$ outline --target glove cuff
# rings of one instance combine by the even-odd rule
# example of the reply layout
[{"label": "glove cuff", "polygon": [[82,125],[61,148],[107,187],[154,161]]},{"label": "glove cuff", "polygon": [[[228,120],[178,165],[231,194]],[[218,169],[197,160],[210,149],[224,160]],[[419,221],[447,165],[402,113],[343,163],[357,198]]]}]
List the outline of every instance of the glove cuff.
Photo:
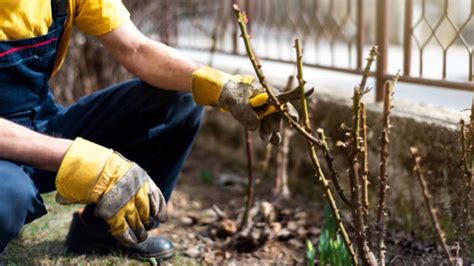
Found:
[{"label": "glove cuff", "polygon": [[63,197],[68,200],[79,203],[95,203],[95,200],[91,198],[90,194],[97,182],[97,180],[103,170],[106,163],[113,152],[112,150],[93,143],[81,138],[76,138],[75,140],[66,153],[56,177],[56,188],[58,193]]},{"label": "glove cuff", "polygon": [[229,74],[215,69],[210,67],[204,66],[195,71],[192,76],[192,91],[194,100],[197,104],[202,105],[206,105],[217,106],[219,98],[221,91],[224,86],[229,80],[238,79],[238,76],[233,76]]}]

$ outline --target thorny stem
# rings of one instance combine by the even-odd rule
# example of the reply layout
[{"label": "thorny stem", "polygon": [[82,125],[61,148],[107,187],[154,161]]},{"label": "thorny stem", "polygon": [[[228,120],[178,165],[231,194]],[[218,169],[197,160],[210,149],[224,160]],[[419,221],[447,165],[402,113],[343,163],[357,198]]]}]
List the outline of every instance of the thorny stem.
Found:
[{"label": "thorny stem", "polygon": [[472,100],[471,110],[470,121],[470,126],[469,130],[470,134],[470,143],[469,148],[470,154],[471,166],[470,164],[471,175],[468,181],[468,187],[467,206],[470,206],[471,200],[470,194],[472,189],[472,185],[474,181],[474,97]]},{"label": "thorny stem", "polygon": [[330,189],[329,182],[326,178],[321,168],[319,161],[317,157],[316,150],[314,144],[308,140],[307,142],[311,156],[312,163],[316,167],[317,171],[315,175],[318,179],[318,180],[324,191],[324,195],[328,202],[330,206],[332,214],[336,221],[338,229],[338,231],[341,236],[346,247],[348,251],[353,265],[358,266],[358,260],[350,239],[345,228],[334,198],[332,193]]},{"label": "thorny stem", "polygon": [[306,138],[317,146],[321,148],[321,142],[304,129],[297,121],[295,121],[287,111],[285,105],[280,103],[280,102],[271,89],[268,85],[260,65],[255,55],[250,41],[250,37],[247,31],[246,22],[247,24],[247,19],[244,12],[241,11],[237,5],[232,5],[235,12],[241,32],[241,36],[244,42],[247,54],[251,62],[258,79],[262,86],[270,97],[271,103],[275,105],[281,112],[283,116],[291,126]]},{"label": "thorny stem", "polygon": [[364,263],[370,265],[376,265],[375,257],[368,247],[367,237],[365,231],[364,221],[362,217],[362,212],[359,185],[359,179],[360,164],[359,159],[361,150],[360,143],[360,106],[363,95],[367,92],[366,87],[366,82],[369,75],[372,63],[374,62],[377,55],[377,48],[373,47],[371,50],[367,59],[367,63],[359,86],[354,88],[353,101],[353,117],[351,133],[352,137],[351,162],[350,173],[351,200],[352,208],[352,217],[358,244],[359,254],[363,255]]},{"label": "thorny stem", "polygon": [[[468,175],[466,194],[465,201],[466,199],[465,205],[468,210],[467,213],[467,220],[469,221],[471,218],[471,216],[469,208],[471,204],[471,193],[474,180],[474,99],[473,97],[471,107],[470,124],[469,131],[470,135],[469,150],[471,163],[470,164],[470,175]],[[469,225],[466,225],[466,229],[469,230]]]},{"label": "thorny stem", "polygon": [[[457,234],[457,238],[460,246],[463,248],[465,247],[465,238],[469,232],[469,222],[471,218],[470,206],[471,202],[471,197],[472,185],[474,177],[474,97],[473,99],[471,108],[470,123],[469,127],[466,125],[464,120],[460,120],[461,130],[461,135],[462,157],[463,166],[465,182],[465,186],[463,208],[462,213],[461,220]],[[469,132],[469,136],[465,135]]]},{"label": "thorny stem", "polygon": [[467,142],[468,142],[466,134],[467,129],[466,126],[465,122],[462,118],[460,121],[461,138],[462,156],[463,167],[465,172],[465,174],[466,176],[472,174],[470,173],[469,162],[469,158],[467,153],[468,151]]},{"label": "thorny stem", "polygon": [[[329,182],[326,178],[322,170],[317,154],[315,146],[310,140],[307,140],[307,143],[312,162],[315,167],[317,171],[316,175],[320,183],[324,189],[325,196],[329,203],[334,217],[336,220],[338,227],[338,229],[342,237],[346,247],[350,255],[353,264],[358,266],[358,260],[354,250],[352,244],[344,227],[335,201],[329,186]],[[297,60],[297,72],[298,84],[301,91],[301,100],[303,107],[303,119],[304,126],[308,132],[312,131],[310,122],[306,96],[304,92],[305,92],[305,82],[303,78],[302,56],[301,52],[301,48],[299,40],[295,40],[295,45]]]},{"label": "thorny stem", "polygon": [[[474,180],[474,99],[473,97],[471,107],[470,124],[469,131],[470,135],[469,150],[471,163],[470,164],[470,169],[471,173],[470,177],[468,174],[468,179],[466,191],[466,195],[465,200],[466,200],[465,205],[468,210],[467,213],[467,221],[470,221],[471,217],[470,208],[469,210],[471,203],[471,193]],[[469,226],[467,223],[466,228],[467,232],[469,230]]]},{"label": "thorny stem", "polygon": [[252,142],[251,135],[249,130],[245,130],[246,146],[247,165],[248,169],[248,176],[247,197],[246,206],[240,226],[240,230],[242,230],[247,227],[248,222],[249,212],[253,203],[254,189],[254,184],[252,160]]},{"label": "thorny stem", "polygon": [[237,17],[248,56],[251,62],[261,84],[269,95],[275,105],[280,108],[284,117],[289,123],[294,128],[307,139],[308,144],[310,150],[312,162],[316,168],[318,180],[324,189],[324,194],[328,201],[333,215],[337,224],[339,232],[350,255],[353,265],[358,265],[358,261],[351,242],[343,224],[340,214],[329,186],[329,182],[325,177],[316,154],[315,146],[321,146],[320,141],[313,136],[298,124],[298,122],[294,121],[287,111],[282,106],[266,83],[261,67],[258,63],[250,43],[250,38],[247,33],[246,26],[246,19],[244,14],[240,10],[237,5],[233,5],[234,10]]},{"label": "thorny stem", "polygon": [[427,208],[430,214],[433,224],[435,227],[440,243],[447,258],[450,264],[454,266],[456,265],[455,260],[451,254],[445,238],[445,233],[442,229],[439,222],[437,215],[437,210],[435,209],[431,200],[432,196],[428,188],[427,182],[422,171],[420,166],[421,156],[420,156],[417,148],[411,146],[410,152],[412,156],[414,164],[413,170],[418,178],[422,190],[422,194]]},{"label": "thorny stem", "polygon": [[368,152],[367,127],[367,120],[366,111],[364,103],[360,103],[360,124],[361,128],[362,136],[363,153],[361,157],[361,163],[363,167],[362,172],[362,176],[361,180],[362,184],[362,214],[364,223],[366,228],[366,232],[367,240],[369,247],[371,246],[371,230],[369,222],[369,202],[368,189],[369,183],[368,179],[369,173],[368,156]]},{"label": "thorny stem", "polygon": [[245,47],[249,58],[256,73],[258,79],[264,89],[265,89],[273,103],[279,107],[282,105],[271,89],[268,85],[260,65],[255,55],[252,47],[250,41],[251,38],[248,33],[246,24],[249,22],[244,12],[240,10],[238,6],[234,4],[233,8],[237,17],[239,26],[241,31],[241,37],[243,38]]},{"label": "thorny stem", "polygon": [[301,45],[299,38],[295,40],[295,45],[297,65],[297,78],[299,86],[300,92],[301,103],[302,105],[304,117],[302,123],[305,128],[307,132],[311,133],[311,128],[310,124],[308,107],[307,100],[305,93],[304,87],[306,83],[303,76],[303,59]]},{"label": "thorny stem", "polygon": [[325,135],[324,130],[320,128],[321,129],[317,129],[318,137],[321,141],[323,145],[322,149],[323,153],[330,175],[331,182],[332,182],[334,186],[336,191],[343,202],[349,207],[351,207],[351,203],[349,199],[345,195],[341,185],[340,185],[338,172],[336,170],[334,163],[334,158],[331,153],[328,145],[326,136]]},{"label": "thorny stem", "polygon": [[465,238],[468,232],[468,224],[470,217],[470,195],[471,187],[472,183],[470,182],[471,178],[471,172],[469,164],[469,158],[468,152],[469,148],[467,147],[468,143],[468,139],[465,131],[471,131],[466,128],[465,121],[461,119],[460,121],[461,141],[462,153],[463,171],[464,169],[465,187],[464,196],[463,198],[464,200],[462,208],[462,213],[461,220],[458,226],[457,235],[458,244],[462,247],[464,247]]},{"label": "thorny stem", "polygon": [[388,187],[388,179],[387,170],[389,151],[389,137],[391,125],[390,124],[390,118],[392,106],[392,99],[396,83],[399,77],[399,73],[391,80],[387,81],[384,85],[384,96],[383,119],[383,128],[381,140],[380,165],[380,169],[379,178],[380,182],[379,189],[379,201],[377,213],[377,220],[376,222],[378,231],[377,240],[379,256],[381,265],[385,265],[385,255],[386,249],[384,240],[386,228],[385,229],[386,203],[386,195]]}]

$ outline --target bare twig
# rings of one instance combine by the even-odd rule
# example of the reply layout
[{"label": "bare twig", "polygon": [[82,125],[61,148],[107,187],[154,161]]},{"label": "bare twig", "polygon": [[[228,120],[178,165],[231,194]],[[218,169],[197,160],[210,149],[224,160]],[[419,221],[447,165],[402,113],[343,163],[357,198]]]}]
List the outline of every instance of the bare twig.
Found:
[{"label": "bare twig", "polygon": [[247,227],[248,222],[249,212],[251,208],[253,203],[254,189],[253,166],[252,165],[252,142],[251,135],[249,130],[245,130],[246,146],[247,165],[248,169],[248,177],[247,196],[246,205],[240,226],[240,230],[242,230]]},{"label": "bare twig", "polygon": [[470,166],[470,176],[468,175],[467,185],[466,190],[466,199],[465,206],[467,207],[468,211],[468,215],[467,219],[470,220],[470,213],[469,208],[471,204],[471,193],[474,180],[474,97],[472,100],[471,110],[470,121],[469,131],[470,139],[469,144]]},{"label": "bare twig", "polygon": [[373,47],[370,51],[360,84],[359,86],[354,88],[353,99],[353,118],[351,132],[352,137],[351,154],[350,181],[351,193],[352,215],[358,245],[359,253],[364,260],[365,264],[373,265],[377,264],[375,257],[368,246],[367,237],[365,231],[364,221],[362,217],[362,212],[359,181],[360,165],[359,159],[361,151],[360,140],[360,110],[361,100],[363,96],[367,91],[366,86],[366,82],[370,73],[371,65],[375,61],[377,54],[377,48]]},{"label": "bare twig", "polygon": [[385,238],[385,223],[386,209],[385,205],[387,189],[389,188],[388,183],[387,167],[389,152],[388,150],[389,146],[389,137],[391,125],[390,124],[390,118],[392,106],[392,99],[396,83],[399,77],[398,73],[393,79],[386,82],[384,86],[384,96],[383,119],[383,128],[381,140],[380,167],[380,171],[379,178],[380,182],[379,191],[379,201],[377,213],[377,220],[376,222],[378,231],[377,238],[378,247],[380,263],[381,265],[385,265],[385,254],[386,250],[384,238]]},{"label": "bare twig", "polygon": [[468,236],[469,230],[469,222],[471,218],[470,206],[471,202],[471,197],[472,185],[474,177],[474,146],[473,148],[474,140],[474,97],[471,109],[470,124],[467,126],[464,120],[460,121],[461,138],[462,154],[462,161],[463,165],[464,177],[465,182],[463,182],[465,189],[463,197],[462,214],[461,219],[457,233],[457,237],[460,247],[463,248],[465,247],[466,236]]},{"label": "bare twig", "polygon": [[[474,180],[474,99],[473,97],[471,106],[470,125],[469,129],[470,137],[469,147],[470,161],[470,171],[471,175],[468,179],[467,185],[466,206],[470,206],[471,202],[471,193]],[[470,211],[469,213],[468,220],[470,219]]]},{"label": "bare twig", "polygon": [[360,124],[362,135],[362,150],[361,163],[363,167],[361,174],[362,190],[362,214],[364,223],[366,228],[366,232],[367,240],[369,247],[371,247],[371,229],[369,221],[369,200],[368,189],[369,183],[368,178],[369,174],[368,153],[368,149],[369,149],[368,145],[367,134],[367,120],[366,111],[364,103],[360,103]]},{"label": "bare twig", "polygon": [[430,214],[432,221],[437,233],[438,238],[448,261],[452,266],[456,265],[455,260],[450,251],[445,238],[445,233],[442,229],[439,222],[437,215],[437,210],[435,209],[431,200],[432,196],[430,193],[426,180],[420,166],[421,156],[420,156],[417,148],[411,146],[410,151],[413,159],[414,165],[413,171],[414,171],[420,183],[424,200],[427,208]]},{"label": "bare twig", "polygon": [[[465,199],[465,206],[467,210],[467,221],[470,221],[471,217],[470,209],[471,203],[472,202],[471,195],[474,179],[474,99],[473,97],[471,107],[470,124],[469,128],[470,138],[469,144],[470,166],[470,177],[468,173],[468,176]],[[469,229],[469,224],[466,224],[466,231],[468,232],[470,228]],[[460,243],[463,244],[464,246],[464,243]]]},{"label": "bare twig", "polygon": [[283,116],[288,123],[307,139],[314,143],[316,146],[321,147],[322,145],[320,141],[304,129],[298,122],[294,120],[291,116],[286,110],[287,109],[285,104],[281,104],[277,97],[275,95],[272,90],[268,85],[260,65],[255,55],[252,47],[250,41],[251,38],[248,33],[246,28],[247,18],[244,12],[239,9],[237,5],[233,5],[233,8],[237,17],[239,26],[241,31],[241,36],[243,39],[247,54],[251,62],[258,79],[262,86],[269,95],[269,103],[273,104],[280,110]]},{"label": "bare twig", "polygon": [[351,203],[344,193],[342,187],[339,182],[339,175],[335,168],[334,162],[334,158],[331,153],[327,142],[327,138],[326,137],[323,129],[318,129],[317,131],[319,139],[320,139],[323,145],[322,150],[330,175],[331,182],[332,182],[337,193],[343,202],[349,207],[351,207]]},{"label": "bare twig", "polygon": [[470,160],[468,144],[469,142],[467,135],[468,128],[467,128],[464,120],[460,120],[461,141],[462,153],[462,159],[461,157],[464,173],[464,179],[466,181],[462,183],[465,188],[463,199],[462,211],[461,220],[458,225],[457,236],[458,244],[464,248],[464,244],[465,238],[468,232],[468,223],[470,219],[470,203],[471,179],[471,172],[469,159]]},{"label": "bare twig", "polygon": [[[315,167],[317,172],[316,175],[320,183],[324,187],[325,196],[331,208],[332,213],[337,223],[338,229],[342,237],[346,247],[350,255],[352,263],[355,265],[358,265],[358,260],[347,233],[343,224],[335,201],[329,186],[329,182],[326,178],[322,170],[319,160],[317,156],[316,149],[314,143],[307,139],[308,148],[312,162]],[[310,122],[306,96],[304,92],[305,92],[305,82],[303,76],[302,57],[302,53],[300,43],[298,38],[295,43],[297,62],[298,82],[301,93],[301,99],[303,110],[303,124],[306,130],[311,131],[311,126]]]},{"label": "bare twig", "polygon": [[233,8],[238,19],[238,23],[242,33],[242,37],[246,48],[247,54],[250,60],[258,78],[261,84],[269,95],[270,99],[272,99],[272,104],[274,104],[281,110],[284,117],[289,123],[296,130],[307,139],[308,144],[310,150],[312,162],[316,169],[316,176],[324,189],[324,194],[329,203],[333,215],[336,221],[339,232],[350,255],[353,264],[358,266],[358,261],[351,242],[343,224],[340,214],[329,186],[329,182],[325,177],[317,158],[315,146],[321,146],[321,142],[313,136],[297,123],[289,114],[285,107],[281,105],[267,84],[260,65],[259,65],[255,56],[250,42],[250,38],[247,33],[246,24],[246,17],[240,10],[236,4]]},{"label": "bare twig", "polygon": [[313,143],[307,140],[309,147],[311,158],[313,164],[316,168],[316,172],[315,176],[317,177],[320,184],[323,188],[325,197],[328,202],[331,209],[332,214],[335,219],[338,229],[338,231],[341,236],[346,247],[348,251],[353,265],[358,265],[358,260],[351,241],[344,226],[339,210],[337,207],[335,200],[330,189],[329,181],[326,178],[323,172],[318,159],[317,156],[315,147]]},{"label": "bare twig", "polygon": [[467,176],[471,174],[470,169],[469,163],[468,146],[467,148],[468,142],[468,138],[466,134],[469,130],[466,126],[465,122],[462,118],[460,121],[461,138],[462,156],[463,167],[464,173]]},{"label": "bare twig", "polygon": [[300,91],[301,103],[302,107],[302,111],[304,115],[302,122],[303,125],[307,132],[312,133],[309,117],[308,105],[306,95],[305,97],[305,92],[304,88],[306,83],[303,76],[303,60],[301,44],[299,39],[296,39],[295,42],[296,57],[297,73],[297,79]]}]

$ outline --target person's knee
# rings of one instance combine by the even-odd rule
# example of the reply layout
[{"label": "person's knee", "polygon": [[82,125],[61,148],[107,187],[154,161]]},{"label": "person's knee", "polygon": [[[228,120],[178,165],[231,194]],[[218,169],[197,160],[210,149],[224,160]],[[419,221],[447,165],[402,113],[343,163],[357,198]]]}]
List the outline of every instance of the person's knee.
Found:
[{"label": "person's knee", "polygon": [[20,167],[10,162],[4,161],[0,161],[0,176],[2,176],[2,181],[0,184],[0,202],[6,203],[0,205],[0,251],[5,247],[9,240],[16,236],[19,232],[24,224],[29,222],[41,216],[46,213],[44,206],[41,199],[30,178]]}]

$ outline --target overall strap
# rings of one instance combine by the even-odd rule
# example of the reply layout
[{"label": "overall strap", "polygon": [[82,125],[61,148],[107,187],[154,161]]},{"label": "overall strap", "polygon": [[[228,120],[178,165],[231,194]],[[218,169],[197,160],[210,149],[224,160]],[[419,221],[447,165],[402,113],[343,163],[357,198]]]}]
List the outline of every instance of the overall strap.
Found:
[{"label": "overall strap", "polygon": [[68,0],[51,0],[52,8],[53,18],[55,21],[58,17],[67,15],[68,4]]}]

